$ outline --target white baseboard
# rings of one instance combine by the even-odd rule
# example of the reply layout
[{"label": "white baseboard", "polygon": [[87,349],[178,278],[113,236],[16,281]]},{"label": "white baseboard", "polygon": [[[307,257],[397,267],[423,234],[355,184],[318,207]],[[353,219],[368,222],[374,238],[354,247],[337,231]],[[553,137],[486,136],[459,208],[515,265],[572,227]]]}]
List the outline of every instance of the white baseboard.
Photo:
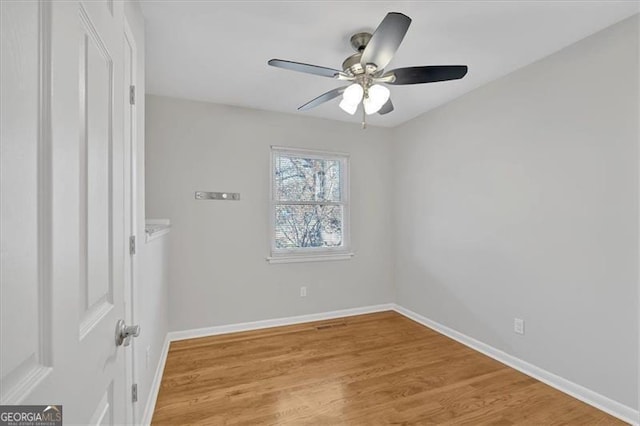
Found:
[{"label": "white baseboard", "polygon": [[423,316],[394,303],[394,310],[399,313],[437,332],[453,339],[504,364],[578,399],[633,425],[638,425],[640,420],[638,411],[632,408],[606,397],[598,393],[513,356]]},{"label": "white baseboard", "polygon": [[142,425],[150,425],[152,420],[153,415],[160,387],[169,349],[170,343],[169,336],[167,335],[162,347],[161,354],[151,387],[148,396],[141,422]]},{"label": "white baseboard", "polygon": [[227,325],[217,326],[173,332],[168,333],[168,337],[170,341],[177,341],[187,339],[239,332],[281,326],[298,324],[307,322],[318,321],[364,314],[384,311],[393,310],[395,305],[391,303],[389,304],[384,304],[319,313],[250,322]]}]

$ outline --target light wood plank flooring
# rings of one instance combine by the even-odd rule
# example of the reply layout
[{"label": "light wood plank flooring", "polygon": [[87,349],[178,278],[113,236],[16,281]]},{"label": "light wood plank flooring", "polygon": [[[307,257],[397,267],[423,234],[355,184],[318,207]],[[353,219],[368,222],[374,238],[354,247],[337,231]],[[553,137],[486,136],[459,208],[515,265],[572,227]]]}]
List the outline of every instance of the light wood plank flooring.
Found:
[{"label": "light wood plank flooring", "polygon": [[171,344],[152,424],[209,424],[365,425],[388,424],[484,424],[503,425],[520,424],[543,425],[561,424],[594,425],[623,423],[606,414],[433,331],[394,312],[384,312],[333,320],[180,341]]}]

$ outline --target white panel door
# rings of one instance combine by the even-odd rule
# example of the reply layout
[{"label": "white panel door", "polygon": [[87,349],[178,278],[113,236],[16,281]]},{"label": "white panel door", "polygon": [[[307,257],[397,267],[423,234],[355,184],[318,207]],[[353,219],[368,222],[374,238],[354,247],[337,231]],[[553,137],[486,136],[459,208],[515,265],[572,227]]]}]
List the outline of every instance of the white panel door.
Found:
[{"label": "white panel door", "polygon": [[62,404],[64,424],[121,424],[130,420],[126,408],[130,400],[125,378],[124,350],[115,343],[116,320],[124,317],[124,260],[127,246],[124,235],[123,166],[126,157],[123,148],[123,3],[107,0],[53,2],[43,1],[1,2],[2,129],[1,138],[1,273],[0,396],[2,404]]}]

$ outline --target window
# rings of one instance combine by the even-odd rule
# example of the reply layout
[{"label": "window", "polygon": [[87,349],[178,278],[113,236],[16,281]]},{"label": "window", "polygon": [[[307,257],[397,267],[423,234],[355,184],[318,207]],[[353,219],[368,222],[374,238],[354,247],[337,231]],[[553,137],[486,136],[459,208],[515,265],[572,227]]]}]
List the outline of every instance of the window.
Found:
[{"label": "window", "polygon": [[349,251],[349,231],[348,172],[349,160],[347,154],[332,153],[276,147],[272,147],[271,189],[271,216],[272,226],[270,263],[285,262],[347,259],[352,255]]}]

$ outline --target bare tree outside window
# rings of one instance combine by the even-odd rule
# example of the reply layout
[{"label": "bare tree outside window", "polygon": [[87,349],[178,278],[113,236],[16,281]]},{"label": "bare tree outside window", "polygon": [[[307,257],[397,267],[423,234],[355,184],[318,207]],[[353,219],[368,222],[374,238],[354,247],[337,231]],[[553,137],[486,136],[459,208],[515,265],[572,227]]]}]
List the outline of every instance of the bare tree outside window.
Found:
[{"label": "bare tree outside window", "polygon": [[291,250],[309,248],[341,248],[344,244],[345,195],[343,189],[343,177],[345,173],[346,162],[342,159],[302,153],[298,154],[291,152],[275,152],[273,164],[274,228],[274,249]]}]

